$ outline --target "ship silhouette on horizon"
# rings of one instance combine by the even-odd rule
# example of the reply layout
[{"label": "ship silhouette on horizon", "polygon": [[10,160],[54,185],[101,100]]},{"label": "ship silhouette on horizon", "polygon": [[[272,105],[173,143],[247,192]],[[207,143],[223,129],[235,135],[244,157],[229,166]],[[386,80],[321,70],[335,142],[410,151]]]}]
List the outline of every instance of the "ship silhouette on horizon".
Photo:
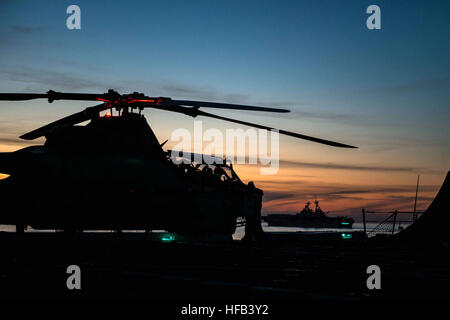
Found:
[{"label": "ship silhouette on horizon", "polygon": [[346,216],[330,217],[320,208],[318,199],[314,201],[315,207],[314,211],[311,207],[311,202],[307,202],[302,210],[294,215],[290,214],[268,214],[265,218],[269,226],[293,227],[312,228],[352,228],[355,219]]}]

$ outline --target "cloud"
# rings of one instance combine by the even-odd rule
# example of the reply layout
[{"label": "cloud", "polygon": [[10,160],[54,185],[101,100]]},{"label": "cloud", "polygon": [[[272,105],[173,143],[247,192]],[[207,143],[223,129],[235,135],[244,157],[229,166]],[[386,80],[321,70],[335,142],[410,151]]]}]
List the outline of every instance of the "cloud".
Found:
[{"label": "cloud", "polygon": [[273,179],[274,180],[266,179],[258,179],[258,183],[262,183],[266,185],[269,184],[273,184],[278,186],[283,185],[291,185],[295,183],[297,185],[305,183],[302,179],[303,178],[314,178],[317,176],[309,175],[302,175],[297,174],[293,175],[290,175],[290,179],[283,180],[279,180]]},{"label": "cloud", "polygon": [[284,199],[296,199],[298,198],[298,194],[292,192],[278,191],[265,191],[264,194],[264,200],[265,202],[270,201]]},{"label": "cloud", "polygon": [[367,119],[355,114],[342,113],[338,113],[327,111],[304,111],[300,109],[306,107],[310,109],[314,107],[311,104],[303,102],[295,101],[260,101],[254,103],[259,106],[278,108],[285,108],[290,110],[291,112],[287,114],[278,115],[278,117],[287,118],[303,118],[321,120],[330,120],[344,122],[350,122],[354,123],[356,121],[364,121]]},{"label": "cloud", "polygon": [[[288,198],[292,193],[299,194],[306,194],[316,196],[337,196],[344,197],[365,194],[391,194],[414,193],[415,189],[415,186],[405,185],[396,185],[387,187],[378,185],[366,185],[358,186],[333,184],[335,185],[319,185],[304,182],[302,186],[294,191],[290,190],[285,192]],[[437,185],[423,185],[419,187],[419,192],[435,192],[440,187]],[[274,188],[279,190],[286,186],[283,181],[278,185],[274,185]],[[297,182],[293,183],[293,185],[297,186]]]},{"label": "cloud", "polygon": [[[394,186],[390,187],[378,186],[372,186],[352,187],[349,189],[345,189],[345,187],[335,186],[331,187],[325,186],[327,187],[319,187],[319,192],[313,190],[304,194],[311,196],[328,199],[339,199],[362,200],[366,199],[365,195],[371,195],[372,200],[374,195],[379,196],[381,195],[382,199],[387,200],[389,199],[394,200],[403,200],[408,199],[408,201],[414,198],[414,188],[410,186]],[[426,185],[420,187],[420,192],[426,193],[430,192],[434,192],[440,187],[433,185]],[[410,196],[406,196],[403,194],[411,194]]]},{"label": "cloud", "polygon": [[228,102],[231,103],[241,104],[245,104],[245,100],[246,102],[249,98],[249,96],[244,94],[241,94],[234,93],[230,94],[224,94],[222,97],[223,100]]},{"label": "cloud", "polygon": [[28,141],[17,138],[0,137],[0,146],[1,144],[8,145],[21,145],[30,144],[30,141]]},{"label": "cloud", "polygon": [[257,102],[256,104],[260,106],[279,108],[286,108],[292,111],[288,114],[284,114],[284,118],[303,118],[321,120],[330,120],[344,122],[352,121],[352,123],[357,120],[364,120],[356,114],[338,113],[326,111],[327,112],[311,111],[304,111],[298,109],[306,107],[311,108],[312,106],[308,104],[299,102],[275,102]]},{"label": "cloud", "polygon": [[34,88],[37,90],[41,90],[51,88],[73,91],[76,90],[90,90],[97,89],[103,91],[107,88],[116,88],[110,84],[103,83],[99,81],[88,79],[71,72],[71,74],[49,70],[43,70],[26,67],[22,67],[16,71],[10,70],[4,70],[0,71],[0,79],[11,81],[20,82],[28,85],[30,90]]},{"label": "cloud", "polygon": [[[363,165],[355,164],[348,164],[332,163],[308,162],[288,160],[280,160],[279,163],[280,168],[293,168],[297,167],[308,168],[327,169],[334,170],[352,170],[361,171],[384,172],[414,173],[431,174],[443,174],[443,171],[436,170],[420,167],[401,167],[393,166],[379,165],[361,164]],[[248,164],[250,158],[246,155],[244,166]]]},{"label": "cloud", "polygon": [[345,122],[348,121],[354,121],[360,118],[353,114],[338,113],[328,112],[313,112],[294,110],[292,113],[301,118],[317,119],[324,120],[329,120]]},{"label": "cloud", "polygon": [[[396,210],[411,211],[414,200],[414,194],[415,190],[414,186],[406,185],[394,185],[390,186],[374,185],[365,185],[357,186],[341,184],[327,185],[319,185],[312,183],[305,182],[300,186],[293,182],[291,189],[283,183],[276,185],[275,183],[268,186],[260,184],[257,180],[256,185],[264,190],[264,212],[283,212],[287,213],[296,211],[302,206],[305,201],[317,199],[326,204],[326,209],[330,208],[333,213],[347,213],[360,214],[362,207],[369,208],[372,210]],[[419,187],[418,208],[425,208],[433,199],[440,186],[438,185],[423,185]]]},{"label": "cloud", "polygon": [[210,100],[218,98],[218,94],[216,89],[211,87],[198,87],[190,86],[174,82],[168,81],[167,82],[159,86],[163,93],[172,96],[179,96],[195,98],[200,99]]},{"label": "cloud", "polygon": [[366,192],[358,190],[334,191],[330,192],[314,190],[310,189],[300,191],[296,192],[288,191],[275,191],[269,190],[264,192],[264,201],[267,202],[281,200],[287,200],[287,199],[299,201],[314,199],[331,200],[363,200],[364,198],[356,195],[368,193],[376,193],[374,192]]},{"label": "cloud", "polygon": [[323,112],[303,111],[296,109],[299,107],[309,106],[307,103],[287,101],[263,101],[250,102],[251,98],[249,95],[238,93],[220,93],[216,88],[210,87],[199,87],[191,86],[169,81],[158,87],[164,92],[162,93],[171,96],[182,96],[204,100],[221,101],[232,103],[237,103],[277,108],[287,108],[291,110],[291,113],[287,114],[272,114],[271,117],[284,118],[292,119],[293,117],[298,118],[303,118],[325,120],[331,120],[344,122],[347,121],[353,121],[360,118],[356,115],[343,113]]},{"label": "cloud", "polygon": [[439,174],[444,173],[441,171],[418,167],[397,167],[393,166],[373,165],[342,164],[332,163],[316,163],[284,160],[280,160],[280,167],[284,166],[287,167],[297,167],[318,168],[323,169],[346,170],[371,171],[382,172],[405,172],[418,173]]},{"label": "cloud", "polygon": [[36,65],[43,64],[49,64],[54,67],[54,66],[58,66],[59,69],[69,68],[76,71],[82,69],[90,72],[94,71],[104,73],[108,71],[108,70],[104,68],[97,65],[93,65],[85,63],[78,61],[68,60],[57,57],[50,56],[36,55],[32,55],[30,60],[32,60]]},{"label": "cloud", "polygon": [[[44,138],[40,138],[32,141],[21,139],[20,140],[19,136],[24,133],[23,130],[15,133],[11,133],[16,131],[17,130],[8,130],[9,126],[3,126],[1,122],[0,123],[0,146],[2,145],[17,146],[23,146],[35,144],[43,144],[44,142]],[[15,127],[10,127],[13,128]]]},{"label": "cloud", "polygon": [[199,99],[203,100],[222,101],[230,103],[243,103],[249,99],[249,95],[238,93],[221,93],[215,88],[207,86],[202,87],[198,86],[192,86],[179,83],[171,81],[167,81],[159,86],[159,89],[162,90],[163,94],[176,97],[178,96]]},{"label": "cloud", "polygon": [[[391,211],[395,210],[412,212],[413,207],[414,197],[400,196],[392,198],[387,195],[385,197],[381,197],[377,199],[373,199],[360,197],[342,199],[338,199],[334,197],[317,197],[321,201],[323,210],[332,213],[331,215],[351,215],[358,219],[361,217],[361,212],[362,208],[372,211]],[[291,196],[287,195],[286,197],[273,199],[269,200],[264,197],[263,210],[264,214],[271,213],[293,213],[299,211],[307,200],[312,201],[315,197],[307,195],[303,195],[300,197]],[[430,196],[421,196],[417,202],[417,210],[421,211],[425,210],[434,198]],[[370,218],[376,218],[383,215],[378,214],[371,214]],[[349,203],[354,204],[349,206]]]},{"label": "cloud", "polygon": [[377,93],[398,94],[408,93],[426,90],[437,90],[435,91],[450,90],[450,77],[442,77],[440,78],[429,79],[425,81],[419,81],[401,84],[397,85],[393,85],[375,88],[370,90]]}]

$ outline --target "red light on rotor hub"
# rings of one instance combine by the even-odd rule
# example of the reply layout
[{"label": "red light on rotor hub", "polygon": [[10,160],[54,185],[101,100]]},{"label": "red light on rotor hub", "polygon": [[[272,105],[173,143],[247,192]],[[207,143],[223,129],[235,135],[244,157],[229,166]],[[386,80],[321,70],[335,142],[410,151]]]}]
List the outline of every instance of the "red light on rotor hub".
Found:
[{"label": "red light on rotor hub", "polygon": [[130,104],[134,102],[148,102],[152,103],[156,102],[152,99],[135,99],[131,100],[127,103]]},{"label": "red light on rotor hub", "polygon": [[[120,102],[130,104],[136,102],[140,102],[155,103],[155,100],[153,99],[134,99],[127,101],[126,99],[116,100],[114,102],[106,99],[101,98],[97,98],[96,100],[106,102],[110,104],[110,105],[115,104],[115,105],[119,103]],[[161,103],[161,99],[158,99],[157,103]]]},{"label": "red light on rotor hub", "polygon": [[105,102],[112,103],[110,100],[103,99],[101,98],[97,98],[96,100]]}]

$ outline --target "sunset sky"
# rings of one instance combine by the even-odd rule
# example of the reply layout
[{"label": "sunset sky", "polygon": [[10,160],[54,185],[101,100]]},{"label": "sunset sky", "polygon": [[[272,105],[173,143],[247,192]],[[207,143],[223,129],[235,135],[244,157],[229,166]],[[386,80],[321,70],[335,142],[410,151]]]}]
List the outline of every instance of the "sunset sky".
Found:
[{"label": "sunset sky", "polygon": [[[339,149],[287,137],[280,138],[280,170],[276,176],[262,176],[258,166],[240,165],[235,169],[245,182],[252,180],[265,192],[264,212],[294,212],[300,210],[306,201],[320,199],[323,211],[357,213],[363,208],[375,210],[388,209],[412,210],[417,174],[421,175],[418,209],[424,209],[434,197],[450,166],[449,122],[450,118],[450,31],[448,19],[450,2],[405,0],[375,1],[111,1],[17,1],[1,0],[0,5],[0,92],[41,92],[56,91],[104,93],[110,88],[123,93],[138,91],[153,96],[167,96],[178,99],[205,100],[286,108],[293,112],[285,114],[273,114],[205,109],[205,111],[358,146],[358,149]],[[44,140],[24,141],[18,135],[94,104],[79,102],[55,102],[50,104],[43,100],[21,102],[0,102],[0,152],[12,151],[34,144],[41,144]],[[143,112],[161,143],[177,128],[193,129],[193,119],[183,115],[151,110]],[[81,30],[68,30],[66,8],[75,3],[81,8]],[[381,8],[381,30],[368,30],[366,8],[375,3]],[[236,125],[216,120],[198,118],[205,128],[240,128]],[[170,140],[165,147],[169,149],[176,144]]]}]

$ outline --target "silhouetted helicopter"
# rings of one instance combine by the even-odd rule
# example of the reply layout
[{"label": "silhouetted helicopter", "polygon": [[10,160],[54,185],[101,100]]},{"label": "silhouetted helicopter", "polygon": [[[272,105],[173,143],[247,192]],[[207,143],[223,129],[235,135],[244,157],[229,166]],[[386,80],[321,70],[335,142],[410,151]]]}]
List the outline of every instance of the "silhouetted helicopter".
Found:
[{"label": "silhouetted helicopter", "polygon": [[[140,93],[120,94],[113,90],[103,94],[63,93],[52,91],[42,94],[18,93],[0,93],[0,100],[16,101],[46,98],[50,102],[57,100],[101,101],[101,103],[20,136],[29,141],[45,135],[46,141],[44,145],[27,147],[14,152],[0,154],[0,172],[11,175],[0,182],[0,224],[16,225],[20,232],[28,225],[36,229],[59,229],[71,232],[86,230],[149,230],[162,229],[181,234],[233,234],[236,227],[236,218],[244,215],[243,199],[246,187],[228,163],[212,166],[202,163],[174,164],[169,153],[163,149],[141,112],[145,108],[151,108],[179,113],[194,117],[203,116],[268,130],[273,128],[216,115],[199,110],[199,107],[272,112],[288,112],[290,110],[243,105],[196,101],[176,100],[165,97],[149,97]],[[355,148],[348,145],[281,130],[281,134],[336,147]],[[88,120],[91,122],[84,126],[76,125]],[[110,110],[105,116],[100,116],[101,112]],[[111,116],[115,108],[117,116]]]}]

